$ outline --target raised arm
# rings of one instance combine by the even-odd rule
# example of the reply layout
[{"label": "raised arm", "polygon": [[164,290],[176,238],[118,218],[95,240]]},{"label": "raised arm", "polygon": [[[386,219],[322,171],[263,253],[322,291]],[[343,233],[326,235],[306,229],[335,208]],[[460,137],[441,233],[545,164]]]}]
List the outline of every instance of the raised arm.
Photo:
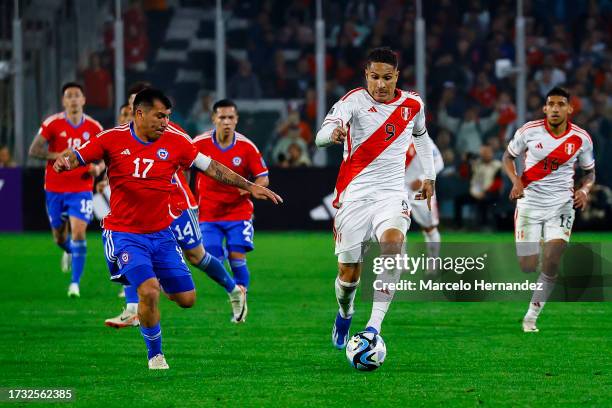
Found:
[{"label": "raised arm", "polygon": [[39,133],[35,137],[29,149],[29,156],[35,158],[45,160],[55,160],[59,155],[59,153],[53,152],[49,152],[48,147],[48,143],[46,139]]}]

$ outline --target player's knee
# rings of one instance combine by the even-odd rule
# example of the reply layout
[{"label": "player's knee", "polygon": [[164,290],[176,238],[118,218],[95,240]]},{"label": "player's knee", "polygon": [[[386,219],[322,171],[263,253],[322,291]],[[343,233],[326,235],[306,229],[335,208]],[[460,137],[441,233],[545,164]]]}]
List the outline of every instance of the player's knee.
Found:
[{"label": "player's knee", "polygon": [[140,299],[144,302],[149,304],[157,302],[159,298],[160,290],[160,286],[157,280],[153,279],[149,279],[141,284],[138,288],[138,294]]},{"label": "player's knee", "polygon": [[184,254],[188,262],[193,265],[197,265],[201,262],[204,255],[204,252],[185,251]]},{"label": "player's knee", "polygon": [[360,263],[339,263],[339,271],[338,275],[341,281],[348,282],[355,282],[359,280],[360,274],[360,267],[359,269]]},{"label": "player's knee", "polygon": [[527,256],[523,257],[519,257],[519,265],[521,269],[524,273],[531,273],[535,272],[537,268],[538,258],[537,256]]},{"label": "player's knee", "polygon": [[196,299],[195,292],[191,293],[183,294],[176,299],[176,303],[182,308],[192,308],[195,303]]}]

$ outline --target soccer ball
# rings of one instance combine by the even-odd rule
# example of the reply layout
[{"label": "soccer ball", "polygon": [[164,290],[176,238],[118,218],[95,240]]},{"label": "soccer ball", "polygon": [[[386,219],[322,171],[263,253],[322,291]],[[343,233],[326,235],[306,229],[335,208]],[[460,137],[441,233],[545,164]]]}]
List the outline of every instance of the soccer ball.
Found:
[{"label": "soccer ball", "polygon": [[382,365],[386,356],[386,347],[384,341],[380,335],[371,332],[364,331],[354,334],[346,346],[346,355],[349,362],[355,369],[362,371],[373,371]]}]

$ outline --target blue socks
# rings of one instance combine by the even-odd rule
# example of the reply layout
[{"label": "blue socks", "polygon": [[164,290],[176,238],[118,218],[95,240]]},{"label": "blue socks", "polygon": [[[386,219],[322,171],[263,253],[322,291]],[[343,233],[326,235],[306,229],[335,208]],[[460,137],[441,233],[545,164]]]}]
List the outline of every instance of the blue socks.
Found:
[{"label": "blue socks", "polygon": [[236,284],[244,286],[246,288],[248,288],[250,279],[250,275],[248,270],[247,265],[246,259],[230,259],[229,263],[233,274],[234,278]]},{"label": "blue socks", "polygon": [[70,238],[67,238],[65,242],[56,244],[66,252],[66,253],[71,254],[72,252],[72,246],[71,248],[72,242]]},{"label": "blue socks", "polygon": [[83,272],[86,258],[87,250],[87,245],[85,240],[75,240],[71,242],[72,264],[72,283],[79,283]]},{"label": "blue socks", "polygon": [[236,285],[236,283],[228,273],[222,263],[208,252],[207,251],[199,264],[194,266],[203,271],[212,279],[225,289],[229,293],[233,291]]},{"label": "blue socks", "polygon": [[139,298],[137,293],[137,289],[135,286],[131,285],[124,285],[125,298],[126,304],[135,303],[139,303]]},{"label": "blue socks", "polygon": [[155,326],[148,328],[141,325],[140,330],[143,337],[148,350],[148,359],[150,359],[158,354],[162,354],[162,337],[160,323],[158,322]]}]

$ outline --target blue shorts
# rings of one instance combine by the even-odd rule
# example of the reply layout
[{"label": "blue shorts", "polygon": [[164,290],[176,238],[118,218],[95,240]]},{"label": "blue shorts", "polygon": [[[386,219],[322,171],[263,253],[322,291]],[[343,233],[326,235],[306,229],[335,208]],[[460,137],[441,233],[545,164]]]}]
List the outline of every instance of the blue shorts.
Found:
[{"label": "blue shorts", "polygon": [[183,258],[172,231],[168,228],[158,232],[146,234],[129,233],[104,230],[102,234],[106,260],[113,281],[138,287],[143,282],[151,278],[157,278],[165,292],[169,294],[189,291],[194,289],[194,284],[189,270]]},{"label": "blue shorts", "polygon": [[234,221],[204,222],[200,223],[203,244],[206,249],[223,248],[224,238],[227,250],[222,252],[235,252],[244,253],[252,251],[254,248],[253,240],[254,232],[253,225],[251,220],[246,220],[242,221]]},{"label": "blue shorts", "polygon": [[197,209],[187,209],[176,219],[173,222],[171,226],[172,231],[181,249],[186,250],[193,249],[202,243],[202,236],[198,222],[198,213]]},{"label": "blue shorts", "polygon": [[59,193],[46,191],[46,206],[49,220],[52,228],[56,229],[61,227],[69,217],[76,217],[88,223],[93,219],[93,197],[92,192],[64,193]]}]

